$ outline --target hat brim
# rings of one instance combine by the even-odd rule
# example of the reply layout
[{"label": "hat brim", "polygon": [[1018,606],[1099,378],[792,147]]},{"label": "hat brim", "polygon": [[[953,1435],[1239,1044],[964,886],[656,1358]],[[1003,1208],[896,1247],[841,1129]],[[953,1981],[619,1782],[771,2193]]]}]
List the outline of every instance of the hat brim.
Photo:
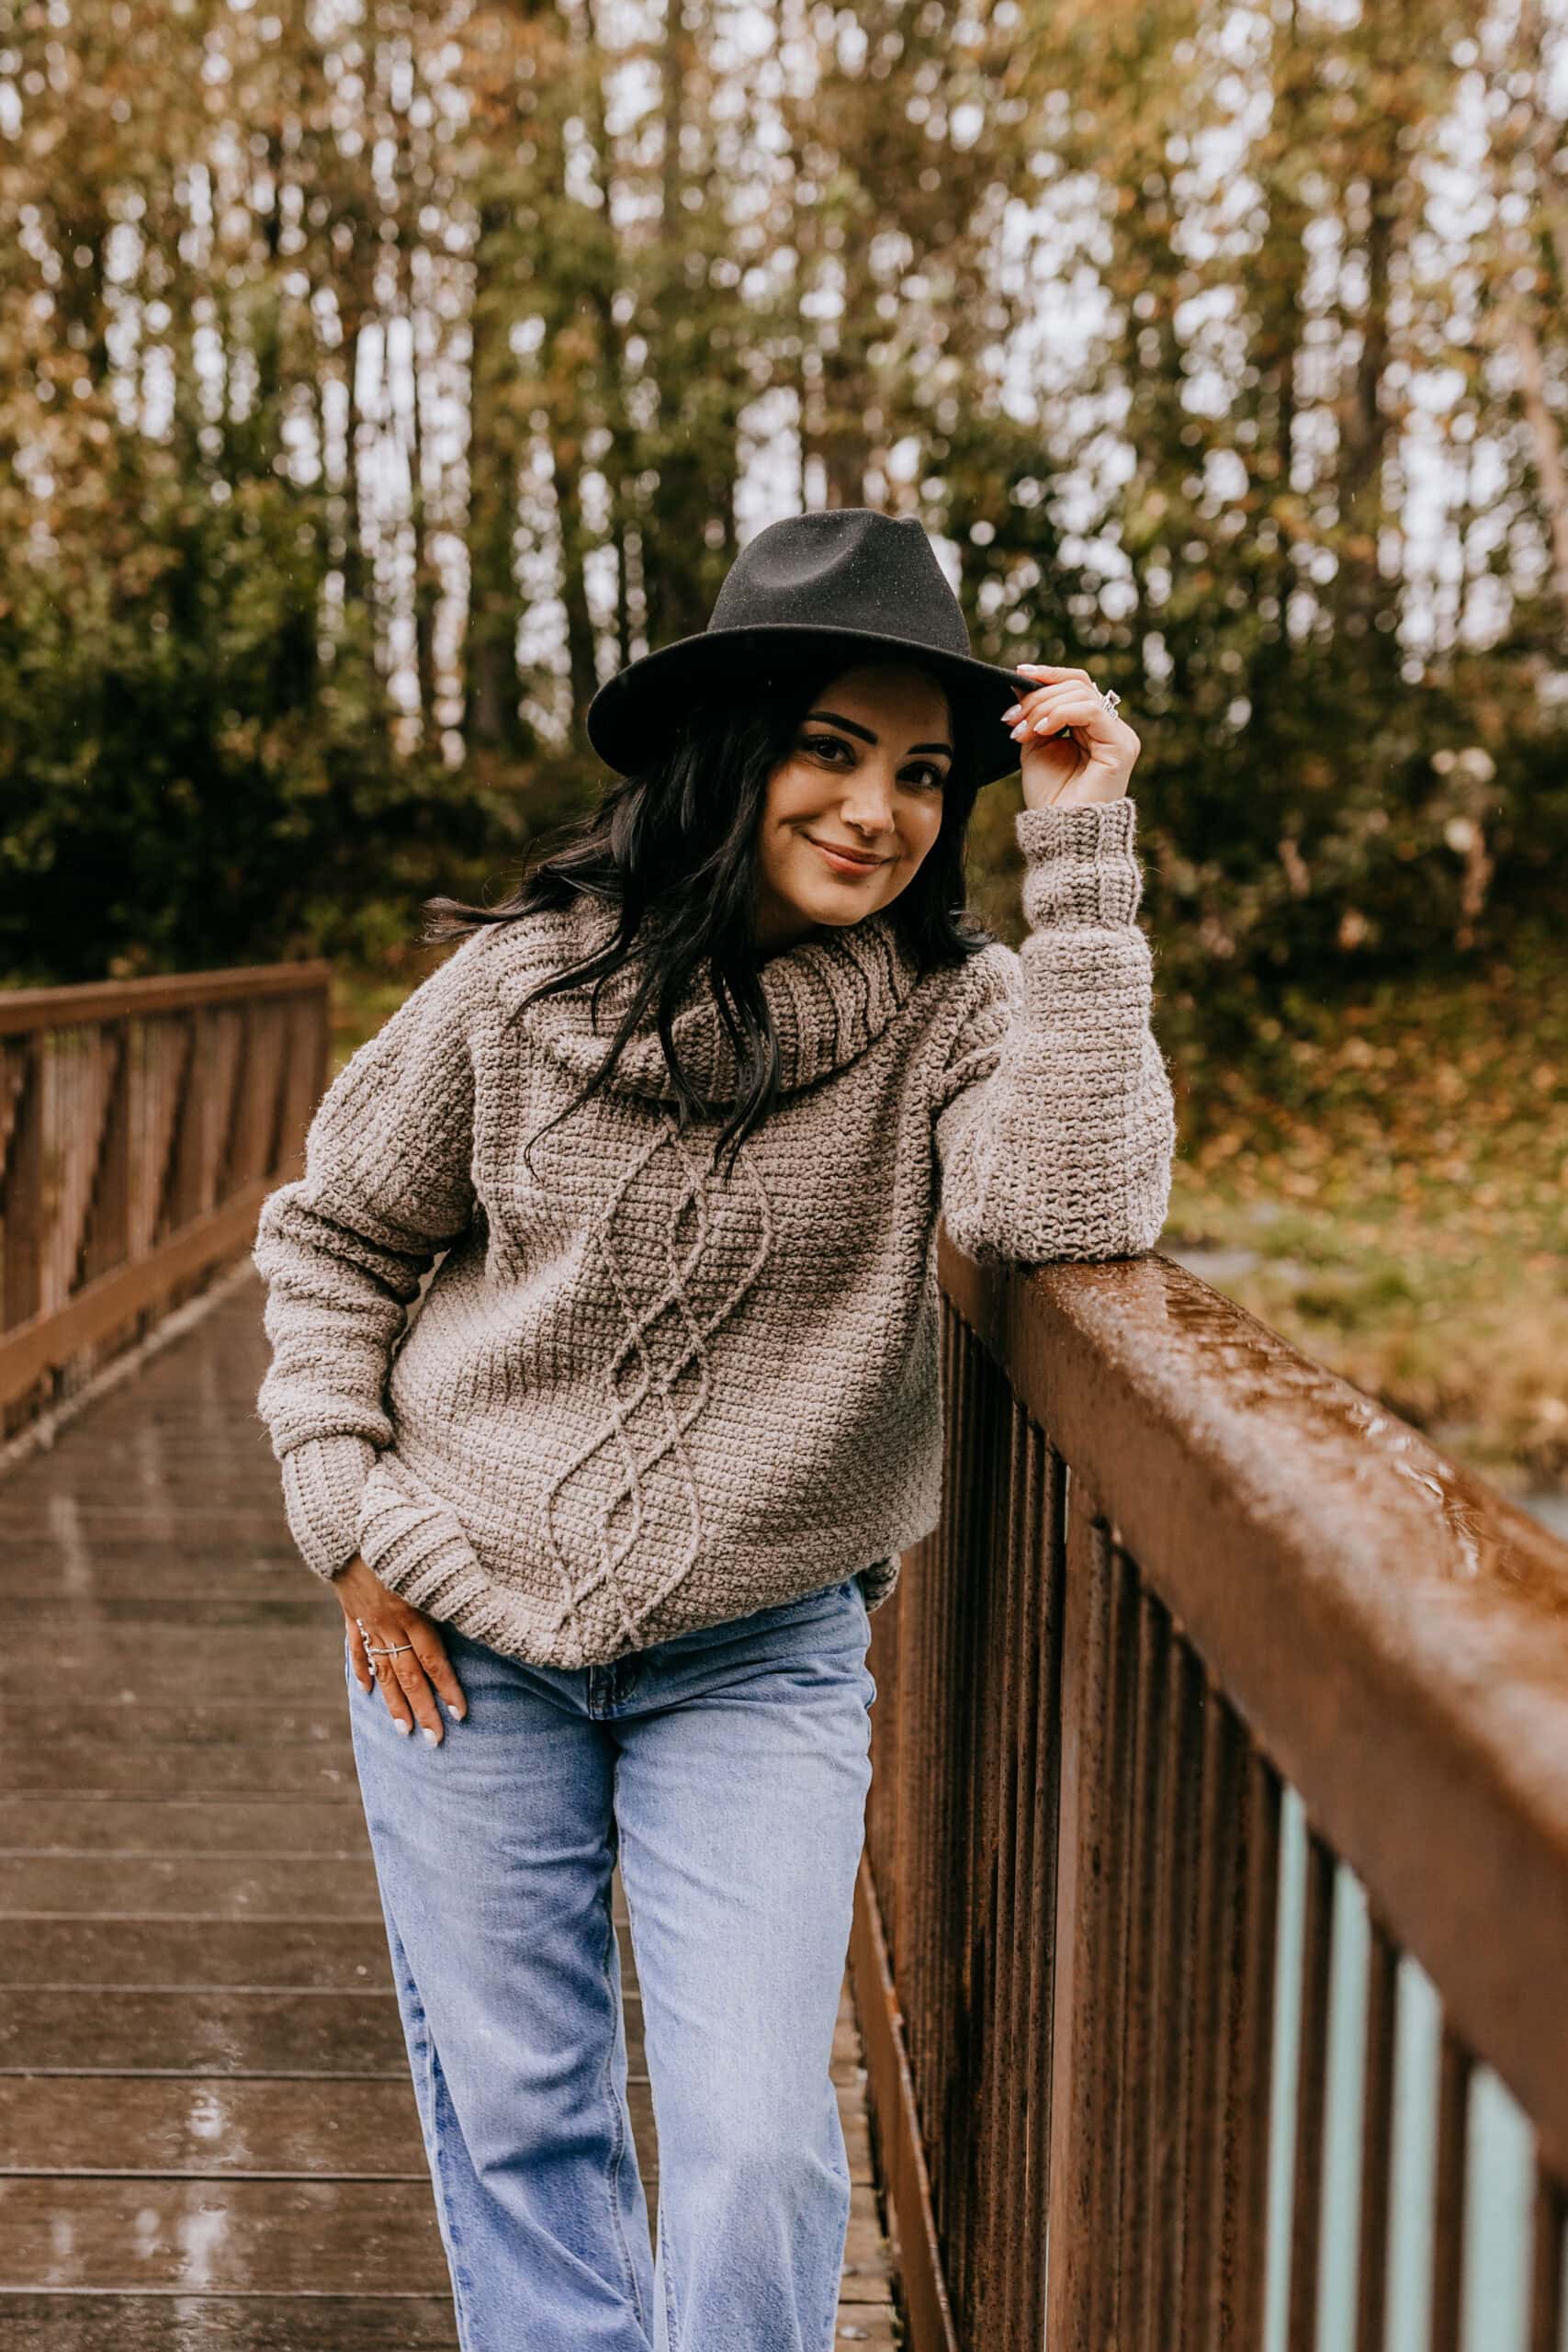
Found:
[{"label": "hat brim", "polygon": [[[863,647],[929,668],[980,714],[978,779],[983,786],[1018,772],[1021,749],[1001,724],[1001,714],[1036,682],[1010,670],[892,634],[802,623],[774,623],[705,630],[644,655],[604,683],[591,701],[584,724],[593,751],[619,774],[628,775],[657,754],[676,715],[674,697],[716,677],[730,684],[754,675],[760,686],[795,669],[816,650]],[[984,718],[993,702],[998,739],[994,754],[984,751]]]}]

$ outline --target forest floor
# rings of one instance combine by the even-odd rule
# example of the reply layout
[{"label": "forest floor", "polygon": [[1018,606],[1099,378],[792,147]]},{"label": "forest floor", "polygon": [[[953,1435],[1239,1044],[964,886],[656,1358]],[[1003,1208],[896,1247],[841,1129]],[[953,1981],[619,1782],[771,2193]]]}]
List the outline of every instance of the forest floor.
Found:
[{"label": "forest floor", "polygon": [[[1318,1360],[1420,1427],[1438,1445],[1512,1494],[1568,1515],[1568,997],[1560,941],[1543,932],[1518,937],[1506,964],[1491,962],[1461,978],[1379,983],[1330,998],[1288,989],[1257,1026],[1246,1062],[1209,1051],[1201,1034],[1156,1012],[1177,1091],[1179,1139],[1169,1216],[1159,1244]],[[337,972],[336,1061],[378,1027],[439,951],[422,950],[399,977]]]},{"label": "forest floor", "polygon": [[1180,1257],[1297,1345],[1421,1428],[1439,1446],[1516,1496],[1548,1505],[1554,1490],[1568,1505],[1568,995],[1561,943],[1541,934],[1521,938],[1510,958],[1461,978],[1384,983],[1329,1001],[1292,991],[1258,1024],[1255,1059],[1217,1068],[1198,1037],[1163,1036],[1178,1093],[1180,1141],[1162,1250]]}]

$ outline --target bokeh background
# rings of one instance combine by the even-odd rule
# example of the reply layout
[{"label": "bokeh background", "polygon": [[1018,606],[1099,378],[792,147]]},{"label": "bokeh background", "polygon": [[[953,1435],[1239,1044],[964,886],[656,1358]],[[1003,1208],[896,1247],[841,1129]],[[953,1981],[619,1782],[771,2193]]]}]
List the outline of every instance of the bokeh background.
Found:
[{"label": "bokeh background", "polygon": [[[429,967],[421,901],[435,890],[491,897],[596,784],[581,717],[598,682],[648,646],[700,628],[737,548],[761,524],[806,505],[872,503],[923,520],[987,658],[1079,663],[1120,693],[1144,747],[1134,779],[1159,1004],[1182,1125],[1168,1248],[1561,1525],[1568,1510],[1568,0],[1439,6],[1427,0],[1007,0],[855,6],[581,0],[424,6],[351,0],[0,0],[0,980],[20,986],[328,954],[336,963],[341,1057]],[[1010,780],[983,796],[971,896],[1003,937],[1021,936]]]}]

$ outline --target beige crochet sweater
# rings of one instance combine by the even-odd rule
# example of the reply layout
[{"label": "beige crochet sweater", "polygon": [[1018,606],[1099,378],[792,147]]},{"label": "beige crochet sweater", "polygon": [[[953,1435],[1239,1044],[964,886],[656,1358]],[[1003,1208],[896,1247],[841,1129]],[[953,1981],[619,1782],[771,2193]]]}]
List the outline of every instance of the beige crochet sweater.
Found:
[{"label": "beige crochet sweater", "polygon": [[328,1578],[358,1551],[382,1582],[438,1619],[521,1660],[576,1668],[797,1597],[855,1572],[873,1607],[893,1588],[900,1555],[938,1522],[942,1456],[935,1238],[938,1216],[966,1252],[1022,1261],[1113,1258],[1152,1247],[1166,1217],[1175,1134],[1170,1080],[1150,1025],[1151,953],[1139,923],[1134,802],[1018,812],[1027,933],[1020,952],[995,942],[963,967],[918,977],[884,911],[816,933],[761,965],[787,1091],[728,1174],[707,1172],[715,1136],[735,1097],[736,1057],[705,978],[687,991],[675,1033],[709,1115],[679,1134],[672,1085],[651,1019],[629,1041],[611,1083],[522,1156],[523,1145],[596,1068],[632,992],[626,969],[605,987],[593,1029],[584,986],[521,1011],[528,989],[608,930],[598,904],[500,923],[464,939],[336,1075],[310,1125],[304,1173],[265,1201],[254,1249],[273,1356],[256,1401],[280,1462],[289,1526],[308,1565]]}]

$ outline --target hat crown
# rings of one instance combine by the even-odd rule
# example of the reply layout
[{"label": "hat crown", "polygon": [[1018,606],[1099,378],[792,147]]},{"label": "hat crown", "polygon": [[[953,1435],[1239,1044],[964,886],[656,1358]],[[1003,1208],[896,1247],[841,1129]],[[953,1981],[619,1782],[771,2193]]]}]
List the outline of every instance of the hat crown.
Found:
[{"label": "hat crown", "polygon": [[629,775],[660,752],[686,703],[715,685],[773,692],[805,662],[837,655],[842,668],[873,662],[924,664],[940,677],[956,718],[961,710],[976,723],[972,761],[979,783],[989,782],[1018,768],[1018,748],[1000,723],[1024,684],[1015,672],[975,656],[963,610],[923,525],[914,516],[894,517],[863,506],[799,513],[766,526],[742,547],[728,570],[704,629],[643,653],[600,685],[585,715],[588,740],[608,764]]},{"label": "hat crown", "polygon": [[707,627],[711,630],[793,625],[893,634],[947,653],[968,657],[972,649],[964,615],[924,528],[915,516],[896,518],[864,507],[810,511],[781,519],[759,531],[738,554],[718,592]]}]

